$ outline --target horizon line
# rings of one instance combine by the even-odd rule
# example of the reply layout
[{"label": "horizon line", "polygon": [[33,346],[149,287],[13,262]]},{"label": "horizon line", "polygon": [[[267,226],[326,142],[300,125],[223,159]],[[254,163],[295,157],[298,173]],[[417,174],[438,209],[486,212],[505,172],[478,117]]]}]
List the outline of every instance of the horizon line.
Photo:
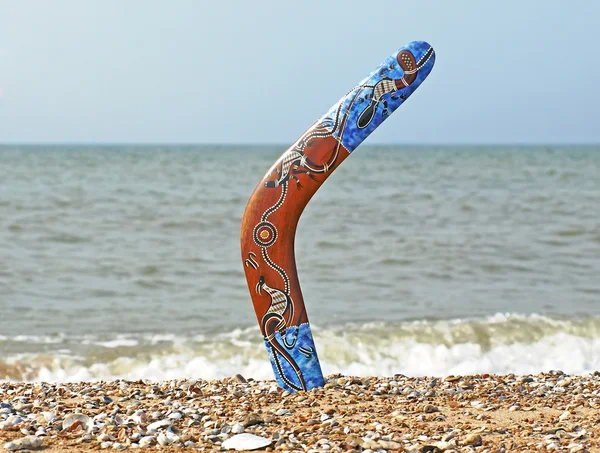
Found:
[{"label": "horizon line", "polygon": [[[286,143],[263,143],[207,142],[161,142],[125,141],[121,142],[117,141],[113,142],[109,141],[96,142],[92,141],[88,142],[71,141],[57,142],[50,141],[46,142],[41,141],[27,142],[12,141],[10,142],[0,142],[0,147],[13,146],[166,146],[231,147],[235,146],[244,147],[287,147],[292,146]],[[398,142],[394,143],[369,143],[361,145],[364,147],[395,147],[393,146],[433,147],[437,146],[444,147],[452,147],[505,146],[532,147],[557,146],[576,146],[587,147],[600,146],[600,142],[437,142],[427,143],[405,142]]]}]

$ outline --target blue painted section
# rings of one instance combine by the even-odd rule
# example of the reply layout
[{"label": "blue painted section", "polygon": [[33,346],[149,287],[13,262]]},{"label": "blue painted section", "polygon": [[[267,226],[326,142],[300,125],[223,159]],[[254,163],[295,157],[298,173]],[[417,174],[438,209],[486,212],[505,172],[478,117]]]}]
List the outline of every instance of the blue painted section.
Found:
[{"label": "blue painted section", "polygon": [[[337,139],[341,138],[342,144],[351,152],[395,110],[409,97],[429,74],[435,62],[435,55],[431,49],[431,55],[417,72],[416,78],[410,85],[392,93],[385,94],[380,98],[387,103],[387,115],[385,115],[383,102],[378,102],[372,119],[366,127],[360,128],[357,122],[360,116],[368,106],[371,100],[367,97],[374,94],[374,88],[364,87],[365,85],[374,86],[383,79],[398,80],[402,79],[405,75],[397,60],[397,55],[403,50],[411,51],[417,63],[424,58],[431,47],[428,43],[421,41],[414,41],[403,47],[389,57],[378,67],[359,83],[358,87],[363,87],[352,91],[337,103],[320,119],[321,123],[327,125]],[[338,126],[334,128],[335,119],[339,114],[340,120]],[[342,110],[338,113],[340,106]]]},{"label": "blue painted section", "polygon": [[[290,343],[298,330],[298,338],[295,346],[291,349],[283,348],[288,352],[300,369],[306,385],[307,390],[317,387],[321,387],[325,384],[325,380],[322,374],[309,324],[303,324],[299,328],[293,327],[288,328],[285,335]],[[298,391],[282,379],[273,355],[274,353],[278,355],[279,362],[284,372],[285,379],[292,382],[296,386],[301,387],[300,381],[295,371],[286,359],[276,351],[274,351],[270,344],[265,340],[266,347],[270,358],[276,380],[279,386],[292,392]],[[276,332],[275,336],[275,340],[282,346],[283,342],[280,333]],[[301,351],[301,348],[307,351],[314,351],[307,356]]]}]

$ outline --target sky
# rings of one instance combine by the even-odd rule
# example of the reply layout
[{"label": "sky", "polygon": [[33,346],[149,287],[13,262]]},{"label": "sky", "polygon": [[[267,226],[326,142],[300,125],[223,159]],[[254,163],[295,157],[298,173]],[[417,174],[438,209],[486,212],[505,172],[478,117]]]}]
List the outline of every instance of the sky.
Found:
[{"label": "sky", "polygon": [[476,0],[400,1],[286,1],[117,0],[0,0],[0,143],[157,143],[290,144],[334,103],[393,52],[412,40],[427,40],[436,50],[436,63],[427,81],[365,142],[372,144],[459,144],[600,143],[600,25],[600,2],[595,0],[545,1],[506,0],[498,2]]}]

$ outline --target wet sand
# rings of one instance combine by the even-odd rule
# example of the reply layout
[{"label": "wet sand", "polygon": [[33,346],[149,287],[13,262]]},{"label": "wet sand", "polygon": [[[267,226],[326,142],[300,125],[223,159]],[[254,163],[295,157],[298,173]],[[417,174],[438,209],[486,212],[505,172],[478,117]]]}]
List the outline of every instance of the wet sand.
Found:
[{"label": "wet sand", "polygon": [[63,384],[31,383],[0,383],[0,446],[8,450],[24,447],[49,453],[141,449],[219,451],[241,432],[264,437],[262,451],[337,452],[496,452],[511,451],[600,452],[600,372],[581,376],[568,376],[559,371],[535,375],[487,375],[410,378],[399,375],[385,378],[329,376],[325,388],[293,394],[279,389],[273,381],[247,381],[241,376],[218,380],[182,380],[159,382],[121,381]]}]

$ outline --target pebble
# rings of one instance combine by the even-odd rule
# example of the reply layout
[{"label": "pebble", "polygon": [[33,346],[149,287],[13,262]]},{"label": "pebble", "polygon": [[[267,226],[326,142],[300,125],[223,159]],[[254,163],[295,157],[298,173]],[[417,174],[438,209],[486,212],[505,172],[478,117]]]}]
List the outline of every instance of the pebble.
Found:
[{"label": "pebble", "polygon": [[150,431],[155,431],[162,427],[171,426],[171,421],[167,419],[163,419],[152,423],[147,426],[147,430]]},{"label": "pebble", "polygon": [[156,439],[159,444],[163,446],[166,446],[170,444],[171,443],[169,439],[165,434],[161,433],[157,436],[157,438]]},{"label": "pebble", "polygon": [[45,411],[41,413],[46,423],[51,423],[55,421],[57,417],[55,413],[46,411]]},{"label": "pebble", "polygon": [[180,437],[169,428],[166,433],[165,435],[169,442],[169,444],[176,444],[180,442]]},{"label": "pebble", "polygon": [[444,441],[438,441],[433,445],[441,451],[446,451],[451,449],[455,444],[450,442]]},{"label": "pebble", "polygon": [[374,450],[378,450],[383,447],[382,446],[381,444],[374,440],[369,439],[363,442],[362,445],[363,450],[369,450],[367,449]]},{"label": "pebble", "polygon": [[25,450],[33,450],[42,447],[43,439],[30,435],[25,437],[9,442],[4,445],[4,448],[10,451]]},{"label": "pebble", "polygon": [[18,412],[20,412],[29,411],[33,406],[33,404],[26,404],[21,402],[17,402],[19,403],[15,404],[13,409]]},{"label": "pebble", "polygon": [[398,443],[398,442],[380,439],[378,442],[381,446],[383,448],[386,450],[398,450],[402,448],[402,444]]},{"label": "pebble", "polygon": [[146,447],[152,445],[156,443],[156,439],[152,436],[145,436],[145,437],[140,438],[138,443],[140,447]]},{"label": "pebble", "polygon": [[244,432],[245,428],[244,427],[241,423],[235,423],[231,428],[231,433],[235,434],[239,434]]},{"label": "pebble", "polygon": [[179,412],[174,412],[170,414],[169,414],[168,418],[170,419],[177,420],[181,419],[183,416],[184,415]]},{"label": "pebble", "polygon": [[[213,451],[222,449],[241,434],[258,436],[268,450],[345,453],[396,451],[414,452],[507,453],[511,451],[563,451],[571,453],[593,451],[600,434],[597,429],[597,412],[600,407],[600,373],[581,376],[568,376],[556,372],[525,376],[472,375],[443,378],[411,378],[398,374],[392,378],[332,376],[328,378],[326,388],[294,393],[278,390],[273,381],[239,380],[230,377],[222,380],[120,381],[115,382],[54,384],[0,382],[0,435],[11,449],[17,447],[14,436],[35,434],[49,451],[79,452],[101,448],[120,450],[124,448],[186,448]],[[517,411],[521,413],[498,419],[494,411]],[[487,437],[482,428],[492,428],[494,434]]]},{"label": "pebble", "polygon": [[110,435],[106,433],[101,433],[103,434],[98,435],[97,440],[100,442],[108,441],[112,438],[111,437]]},{"label": "pebble", "polygon": [[9,427],[15,426],[23,422],[23,420],[20,416],[12,415],[11,414],[3,423],[4,429],[5,429]]},{"label": "pebble", "polygon": [[464,440],[464,444],[474,446],[481,446],[482,444],[482,438],[480,434],[470,434],[466,436]]},{"label": "pebble", "polygon": [[243,427],[247,427],[263,423],[264,422],[261,416],[255,413],[249,413],[245,418],[243,422]]},{"label": "pebble", "polygon": [[136,424],[146,424],[148,419],[146,414],[142,411],[138,411],[136,412],[130,416],[130,420],[131,420]]},{"label": "pebble", "polygon": [[240,374],[235,374],[233,377],[234,380],[239,383],[247,383],[247,381],[245,377]]}]

